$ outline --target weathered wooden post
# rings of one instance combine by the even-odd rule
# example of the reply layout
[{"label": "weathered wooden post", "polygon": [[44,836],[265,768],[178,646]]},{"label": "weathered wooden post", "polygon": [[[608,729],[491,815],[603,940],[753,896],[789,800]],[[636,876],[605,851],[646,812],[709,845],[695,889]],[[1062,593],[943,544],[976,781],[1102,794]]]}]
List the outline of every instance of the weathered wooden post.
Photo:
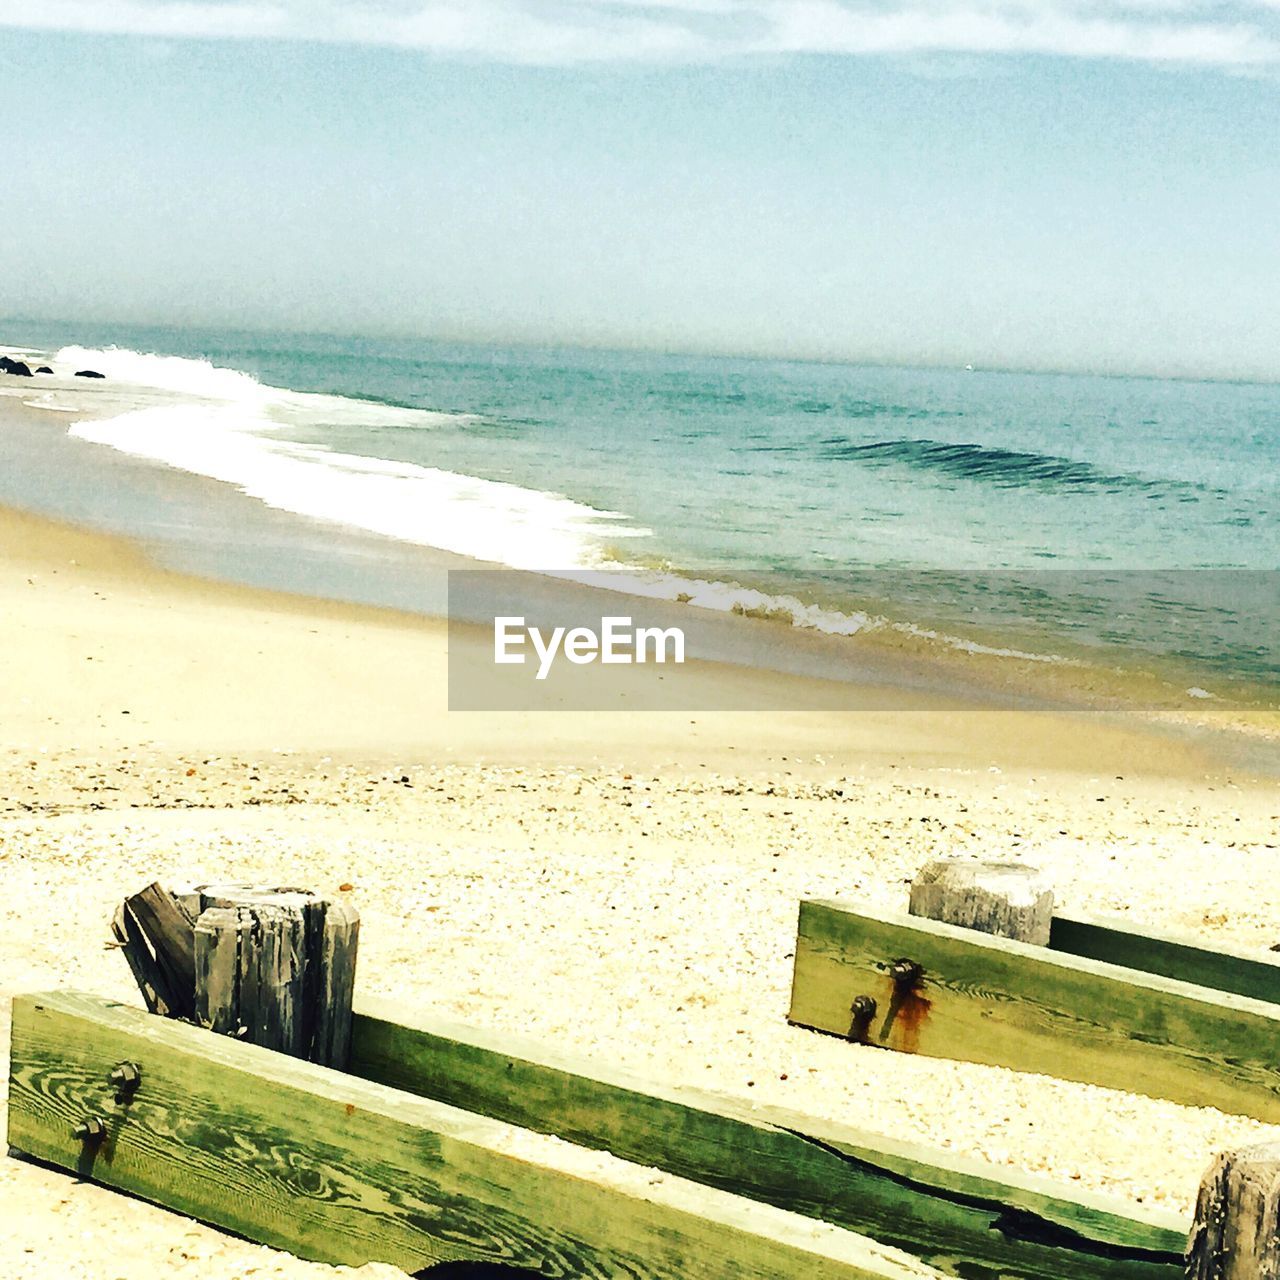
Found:
[{"label": "weathered wooden post", "polygon": [[1016,862],[954,858],[927,862],[910,884],[909,914],[1038,945],[1048,945],[1054,905],[1053,890],[1046,877],[1036,869]]},{"label": "weathered wooden post", "polygon": [[1270,1143],[1218,1154],[1202,1180],[1186,1256],[1186,1280],[1280,1280],[1280,1143]]},{"label": "weathered wooden post", "polygon": [[321,897],[306,890],[248,885],[207,885],[171,892],[155,883],[123,902],[112,926],[151,1012],[179,1018],[294,1056],[340,1068],[345,1068],[350,1044],[352,998],[359,929],[358,913],[345,899]]}]

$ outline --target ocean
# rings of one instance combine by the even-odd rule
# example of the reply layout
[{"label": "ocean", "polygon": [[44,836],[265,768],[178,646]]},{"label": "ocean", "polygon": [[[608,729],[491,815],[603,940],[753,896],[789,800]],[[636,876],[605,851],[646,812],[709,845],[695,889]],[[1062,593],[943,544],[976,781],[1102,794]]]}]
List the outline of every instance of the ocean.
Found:
[{"label": "ocean", "polygon": [[[412,340],[23,324],[3,336],[61,373],[88,367],[106,374],[105,383],[22,386],[27,402],[67,412],[71,438],[213,480],[268,508],[323,525],[532,572],[576,575],[622,570],[646,593],[849,638],[893,635],[1017,662],[1139,669],[1155,675],[1176,701],[1224,699],[1274,707],[1280,678],[1275,625],[1280,614],[1280,386],[1129,377],[876,367],[723,357],[471,346]],[[137,534],[164,541],[155,517],[139,513]],[[269,564],[245,576],[270,582]]]}]

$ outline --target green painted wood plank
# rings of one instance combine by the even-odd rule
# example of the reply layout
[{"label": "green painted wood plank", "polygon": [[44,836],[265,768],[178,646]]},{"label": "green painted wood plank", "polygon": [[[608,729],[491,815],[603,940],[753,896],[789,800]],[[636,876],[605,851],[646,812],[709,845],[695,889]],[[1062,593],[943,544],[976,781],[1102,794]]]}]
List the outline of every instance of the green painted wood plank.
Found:
[{"label": "green painted wood plank", "polygon": [[1050,948],[1061,953],[1085,957],[1275,1004],[1280,1004],[1280,956],[1225,946],[1207,947],[1194,938],[1134,929],[1122,919],[1089,919],[1058,915],[1052,920]]},{"label": "green painted wood plank", "polygon": [[[843,903],[809,901],[801,904],[790,1019],[793,1023],[895,1049],[1046,1074],[1272,1121],[1280,1121],[1280,1009],[1260,1001],[909,916],[866,917]],[[889,968],[903,957],[922,967],[923,975],[916,986],[895,983]],[[859,1021],[850,1010],[859,995],[876,1001],[875,1015]]]},{"label": "green painted wood plank", "polygon": [[511,1034],[487,1032],[410,1012],[394,1002],[363,999],[356,1006],[349,1071],[360,1076],[561,1138],[866,1234],[921,1257],[942,1272],[971,1280],[1123,1277],[1171,1280],[1179,1276],[1188,1225],[1175,1215],[1141,1210],[1100,1197],[1068,1198],[1044,1179],[996,1180],[987,1167],[844,1126],[685,1088],[659,1086]]},{"label": "green painted wood plank", "polygon": [[[414,1271],[447,1261],[497,1262],[552,1277],[708,1280],[928,1280],[940,1274],[904,1254],[840,1229],[319,1066],[92,996],[59,993],[14,999],[8,1141],[23,1152],[255,1239],[320,1261],[358,1265],[377,1259]],[[139,1063],[142,1084],[128,1101],[117,1098],[107,1073],[121,1059]],[[72,1136],[73,1127],[89,1113],[105,1117],[107,1136],[101,1144],[86,1146]]]}]

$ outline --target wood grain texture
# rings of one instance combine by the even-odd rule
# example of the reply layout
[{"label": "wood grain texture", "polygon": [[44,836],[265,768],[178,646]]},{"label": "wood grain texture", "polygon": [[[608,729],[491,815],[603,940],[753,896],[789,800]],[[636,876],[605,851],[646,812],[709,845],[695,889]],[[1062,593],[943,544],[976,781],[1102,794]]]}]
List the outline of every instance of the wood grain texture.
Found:
[{"label": "wood grain texture", "polygon": [[215,884],[193,888],[203,920],[212,912],[216,928],[228,928],[223,912],[234,911],[248,932],[238,935],[237,968],[232,995],[234,1014],[219,1019],[237,1027],[240,1035],[249,1042],[334,1067],[344,1068],[349,1048],[352,1000],[359,939],[359,917],[355,907],[342,898],[321,896],[304,889],[253,884]]},{"label": "wood grain texture", "polygon": [[173,892],[156,883],[124,901],[111,925],[151,1012],[188,1020],[222,1034],[234,1035],[254,1044],[339,1068],[345,1066],[350,1040],[351,1013],[359,934],[359,913],[347,900],[316,895],[307,890],[250,884],[183,885]]},{"label": "wood grain texture", "polygon": [[136,919],[125,902],[115,910],[111,926],[113,935],[130,968],[131,972],[149,1010],[161,1016],[175,1016],[179,1001],[170,988],[169,979],[161,968]]},{"label": "wood grain texture", "polygon": [[[1263,1002],[913,917],[868,917],[841,903],[810,901],[801,904],[790,1016],[792,1023],[894,1049],[1035,1072],[1280,1122],[1280,1009]],[[894,961],[908,958],[923,970],[915,983],[896,983],[889,974]],[[875,1000],[875,1015],[860,1024],[850,1010],[859,995]]]},{"label": "wood grain texture", "polygon": [[317,1012],[304,1004],[304,984],[307,961],[306,914],[302,905],[263,904],[239,909],[252,923],[241,961],[240,1014],[247,1041],[299,1057],[309,1056],[311,1028]]},{"label": "wood grain texture", "polygon": [[1195,939],[1133,928],[1127,921],[1090,919],[1055,914],[1051,929],[1050,948],[1061,953],[1085,957],[1280,1005],[1280,956],[1267,952],[1252,952],[1220,945],[1210,948]]},{"label": "wood grain texture", "polygon": [[665,1171],[851,1229],[919,1256],[942,1272],[968,1280],[1094,1278],[1172,1280],[1180,1274],[1187,1224],[1173,1215],[1133,1210],[1096,1196],[1072,1200],[1044,1180],[996,1181],[987,1170],[935,1152],[831,1123],[683,1088],[661,1087],[506,1033],[499,1035],[408,1012],[401,1004],[365,999],[357,1006],[349,1069],[352,1073]]},{"label": "wood grain texture", "polygon": [[[413,1272],[441,1262],[472,1261],[523,1267],[542,1276],[660,1280],[937,1280],[939,1273],[906,1255],[846,1231],[312,1064],[91,996],[62,993],[14,1000],[8,1140],[21,1151],[271,1245],[330,1263],[388,1262]],[[106,1073],[126,1058],[141,1065],[142,1083],[126,1102],[117,1099]],[[72,1137],[73,1126],[88,1113],[104,1117],[108,1134],[100,1144],[86,1145]]]},{"label": "wood grain texture", "polygon": [[360,923],[359,914],[353,905],[340,899],[329,899],[317,927],[319,936],[311,951],[318,959],[316,979],[319,989],[314,1005],[317,1011],[317,1023],[313,1032],[312,1060],[341,1068],[345,1067],[349,1058],[352,1028],[355,971],[358,948]]},{"label": "wood grain texture", "polygon": [[[150,954],[150,962],[160,980],[151,984],[162,1000],[167,1016],[190,1018],[194,1010],[194,920],[177,900],[157,881],[130,897],[124,903],[125,921],[134,927],[126,929],[126,947],[132,947],[137,939],[144,938]],[[147,964],[146,955],[139,957],[143,966]]]},{"label": "wood grain texture", "polygon": [[1186,1280],[1280,1280],[1280,1144],[1267,1144],[1219,1154],[1207,1172],[1199,1189],[1195,1221],[1187,1252]]},{"label": "wood grain texture", "polygon": [[235,908],[213,908],[201,913],[195,925],[195,1022],[219,1034],[236,1035],[241,1031],[240,1014],[241,972],[242,958],[253,924]]}]

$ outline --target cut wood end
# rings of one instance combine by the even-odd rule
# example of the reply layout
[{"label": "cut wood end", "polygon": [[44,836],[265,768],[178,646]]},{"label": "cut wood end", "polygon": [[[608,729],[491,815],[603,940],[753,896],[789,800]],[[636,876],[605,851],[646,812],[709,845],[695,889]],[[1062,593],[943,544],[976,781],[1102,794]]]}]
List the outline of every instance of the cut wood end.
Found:
[{"label": "cut wood end", "polygon": [[935,860],[924,865],[911,883],[909,909],[911,914],[1037,945],[1048,944],[1054,904],[1053,886],[1043,872],[1025,864],[1013,861],[956,858]]},{"label": "cut wood end", "polygon": [[1023,895],[1030,900],[1052,890],[1052,885],[1044,871],[1024,863],[1006,860],[965,858],[937,859],[926,863],[912,880],[912,885],[942,884],[960,887],[978,886],[1009,895]]}]

